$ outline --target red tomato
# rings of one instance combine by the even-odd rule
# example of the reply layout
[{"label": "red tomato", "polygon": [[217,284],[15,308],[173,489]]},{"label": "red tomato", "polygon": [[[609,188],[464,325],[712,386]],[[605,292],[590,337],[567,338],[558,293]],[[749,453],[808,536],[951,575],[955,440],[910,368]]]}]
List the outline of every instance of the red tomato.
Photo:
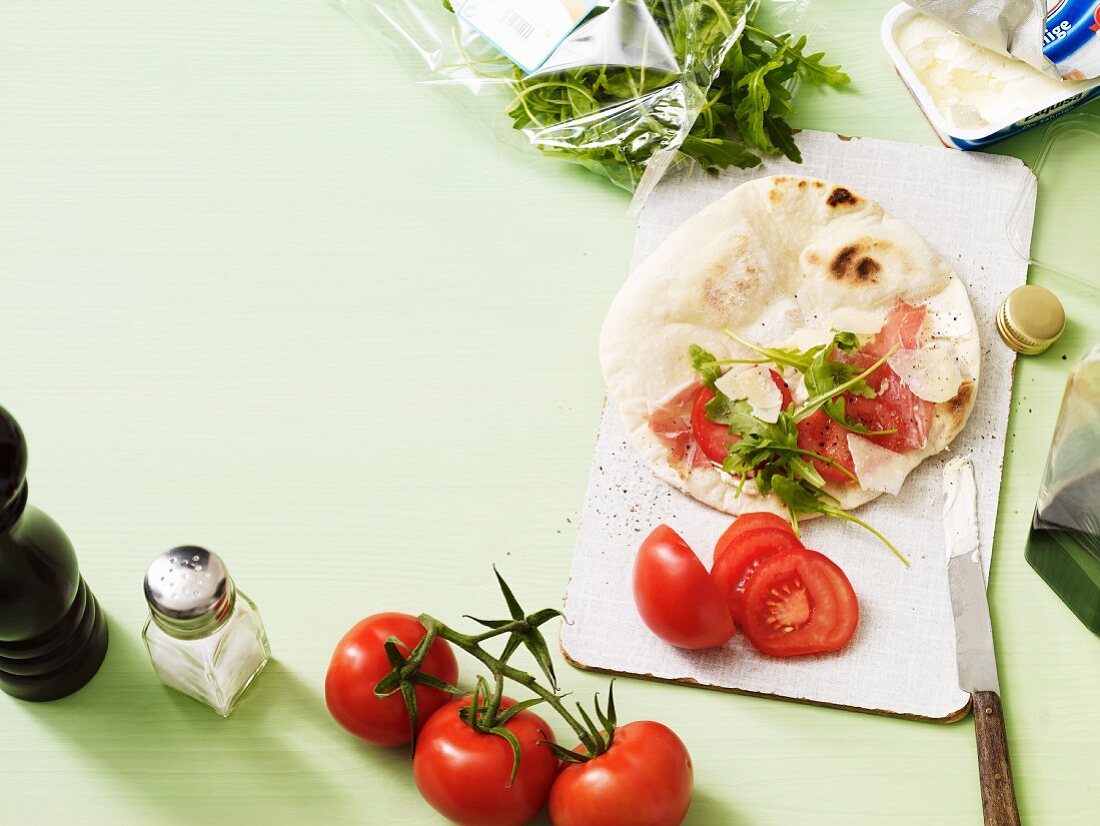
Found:
[{"label": "red tomato", "polygon": [[748,531],[764,527],[774,528],[787,531],[793,535],[793,528],[788,520],[770,512],[753,512],[738,515],[717,541],[713,557],[715,562],[730,545],[735,538]]},{"label": "red tomato", "polygon": [[[691,418],[693,434],[704,455],[713,462],[720,464],[727,458],[729,445],[739,441],[741,437],[730,433],[727,425],[716,423],[706,417],[706,405],[717,395],[707,387],[700,387],[693,404]],[[786,383],[775,370],[769,371],[773,381],[780,390],[784,410],[792,401],[792,396]]]},{"label": "red tomato", "polygon": [[[926,444],[934,410],[933,405],[914,396],[889,366],[885,363],[867,377],[867,384],[879,394],[872,399],[845,394],[846,411],[850,419],[870,430],[895,430],[895,433],[866,437],[882,446],[898,452],[921,448]],[[866,369],[896,346],[912,350],[918,346],[926,310],[899,301],[888,314],[881,330],[856,353],[835,352],[831,358]],[[854,469],[847,443],[848,430],[818,411],[799,424],[799,447],[828,457],[850,470]],[[844,483],[853,480],[835,468],[815,459],[815,467],[827,481]]]},{"label": "red tomato", "polygon": [[[518,738],[521,748],[521,757],[516,777],[510,782],[514,754],[508,742],[501,736],[477,732],[459,718],[459,709],[472,705],[472,697],[464,697],[445,705],[430,718],[420,734],[413,760],[413,773],[417,787],[424,799],[446,818],[464,826],[519,826],[532,820],[545,804],[558,771],[558,759],[545,743],[554,741],[553,732],[543,719],[528,710],[521,711],[504,726]],[[502,698],[502,710],[516,704],[514,700]]]},{"label": "red tomato", "polygon": [[683,539],[668,526],[660,525],[642,542],[634,567],[634,597],[639,614],[649,629],[660,638],[676,646],[691,649],[712,648],[723,644],[733,636],[735,629],[724,599],[703,565]]},{"label": "red tomato", "polygon": [[[819,409],[797,424],[799,448],[819,454],[854,472],[854,465],[847,443],[848,430],[827,416],[823,411]],[[833,465],[814,459],[813,464],[824,479],[831,482],[851,482],[852,478]]]},{"label": "red tomato", "polygon": [[[325,691],[328,708],[334,719],[350,732],[378,746],[393,747],[411,742],[411,729],[404,702],[399,693],[383,698],[375,697],[374,689],[379,680],[392,670],[382,645],[388,637],[395,636],[411,651],[425,635],[425,630],[415,617],[401,613],[380,613],[364,619],[347,632],[337,645],[326,676]],[[458,676],[458,666],[450,645],[445,640],[437,639],[432,643],[422,668],[424,672],[453,685]],[[418,684],[415,688],[420,726],[438,709],[450,700],[450,694]]]},{"label": "red tomato", "polygon": [[744,594],[744,616],[742,626],[746,636],[760,652],[774,656],[789,656],[834,651],[846,644],[854,634],[859,614],[857,598],[849,581],[841,569],[822,554],[809,550],[794,550],[778,554],[763,562],[749,581]]},{"label": "red tomato", "polygon": [[[852,420],[873,431],[895,430],[897,432],[864,436],[870,440],[886,448],[899,452],[922,446],[914,442],[915,420],[907,422],[903,414],[895,405],[895,400],[887,396],[881,395],[873,399],[859,397],[849,398],[846,403],[847,413]],[[900,388],[908,393],[907,389]]]},{"label": "red tomato", "polygon": [[[553,826],[676,826],[682,822],[690,805],[693,789],[693,765],[686,748],[676,734],[661,723],[639,720],[616,729],[612,744],[608,751],[584,763],[565,765],[553,786],[550,797],[550,817]],[[584,751],[579,745],[575,751]]]},{"label": "red tomato", "polygon": [[731,615],[735,622],[743,624],[744,594],[748,583],[764,561],[784,551],[804,549],[802,542],[796,537],[788,522],[785,528],[763,527],[746,531],[725,547],[712,566],[711,575],[725,599]]}]

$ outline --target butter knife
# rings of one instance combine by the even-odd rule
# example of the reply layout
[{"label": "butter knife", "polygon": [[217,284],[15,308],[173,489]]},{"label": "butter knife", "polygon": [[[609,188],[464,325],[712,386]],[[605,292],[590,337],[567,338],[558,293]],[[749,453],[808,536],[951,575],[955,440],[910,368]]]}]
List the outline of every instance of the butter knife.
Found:
[{"label": "butter knife", "polygon": [[955,626],[959,688],[971,695],[977,745],[980,786],[985,826],[1019,826],[1020,822],[1015,796],[1001,703],[990,616],[986,594],[978,535],[976,486],[972,464],[969,455],[952,458],[944,467],[944,521],[949,587]]}]

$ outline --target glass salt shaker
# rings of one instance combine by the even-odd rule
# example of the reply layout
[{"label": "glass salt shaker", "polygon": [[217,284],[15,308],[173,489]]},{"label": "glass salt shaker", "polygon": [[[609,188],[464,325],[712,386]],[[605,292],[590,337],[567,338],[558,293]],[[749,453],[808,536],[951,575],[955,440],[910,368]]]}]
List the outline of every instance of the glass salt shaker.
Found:
[{"label": "glass salt shaker", "polygon": [[235,586],[220,556],[200,547],[184,546],[164,552],[154,559],[145,576],[144,591],[151,613],[142,633],[155,672],[163,683],[209,706],[225,718],[230,714],[241,696],[270,659],[270,649],[265,630],[255,604]]}]

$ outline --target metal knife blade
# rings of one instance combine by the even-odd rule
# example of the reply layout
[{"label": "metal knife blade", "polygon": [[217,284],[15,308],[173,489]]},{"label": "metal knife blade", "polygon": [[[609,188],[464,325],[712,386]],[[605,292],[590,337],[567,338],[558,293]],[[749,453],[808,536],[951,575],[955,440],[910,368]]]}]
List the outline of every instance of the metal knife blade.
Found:
[{"label": "metal knife blade", "polygon": [[988,691],[999,692],[994,646],[982,565],[978,532],[976,483],[970,456],[953,457],[944,467],[944,522],[949,588],[954,617],[959,687],[965,692]]}]

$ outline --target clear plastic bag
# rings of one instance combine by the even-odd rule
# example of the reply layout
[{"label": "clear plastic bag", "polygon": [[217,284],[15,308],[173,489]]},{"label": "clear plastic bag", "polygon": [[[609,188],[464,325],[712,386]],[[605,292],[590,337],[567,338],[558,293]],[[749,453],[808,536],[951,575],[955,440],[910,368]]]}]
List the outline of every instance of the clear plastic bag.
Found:
[{"label": "clear plastic bag", "polygon": [[[716,166],[757,164],[756,156],[732,142],[690,134],[698,118],[733,118],[734,112],[716,112],[708,93],[753,13],[756,0],[595,0],[594,8],[533,73],[522,70],[439,0],[341,0],[345,10],[371,34],[381,37],[408,66],[418,80],[459,90],[465,107],[474,109],[481,120],[509,127],[510,139],[580,164],[634,193],[637,205],[678,158],[686,143],[696,158],[712,155]],[[768,118],[759,133],[763,151],[795,151],[787,125]],[[775,94],[780,83],[790,92],[800,75],[798,66],[760,81],[762,95]],[[796,47],[800,56],[804,43],[773,39],[775,49]],[[788,1],[784,4],[800,13],[802,3]]]}]

